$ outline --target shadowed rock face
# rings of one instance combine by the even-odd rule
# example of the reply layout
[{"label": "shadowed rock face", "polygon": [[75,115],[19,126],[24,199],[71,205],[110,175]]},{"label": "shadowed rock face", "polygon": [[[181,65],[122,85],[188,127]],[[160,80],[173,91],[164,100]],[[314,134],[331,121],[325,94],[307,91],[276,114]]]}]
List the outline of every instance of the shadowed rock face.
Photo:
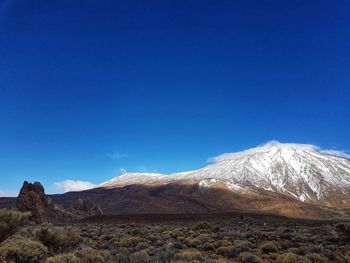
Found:
[{"label": "shadowed rock face", "polygon": [[18,210],[24,212],[29,210],[32,214],[32,220],[38,223],[42,222],[45,219],[48,206],[47,198],[46,197],[44,187],[38,182],[33,183],[29,183],[25,181],[20,191],[16,204]]},{"label": "shadowed rock face", "polygon": [[100,208],[90,201],[85,199],[81,199],[81,198],[78,200],[79,204],[79,205],[77,209],[84,215],[89,216],[93,216],[102,215],[102,211]]}]

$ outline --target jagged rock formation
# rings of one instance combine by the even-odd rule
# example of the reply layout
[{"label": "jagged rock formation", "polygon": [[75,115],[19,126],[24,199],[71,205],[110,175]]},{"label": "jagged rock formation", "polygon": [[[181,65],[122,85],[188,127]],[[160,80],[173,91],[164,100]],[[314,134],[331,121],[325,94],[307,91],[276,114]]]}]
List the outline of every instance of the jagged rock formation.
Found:
[{"label": "jagged rock formation", "polygon": [[21,189],[18,197],[16,201],[16,206],[19,211],[27,212],[28,211],[32,213],[30,220],[37,223],[41,223],[48,220],[64,221],[91,216],[102,215],[102,210],[92,202],[86,199],[80,198],[77,200],[71,200],[71,204],[69,208],[66,208],[61,204],[54,202],[51,196],[46,195],[44,187],[39,182],[29,183],[25,181]]},{"label": "jagged rock formation", "polygon": [[38,182],[33,183],[29,183],[25,181],[20,191],[16,204],[18,210],[23,212],[28,211],[32,213],[31,220],[36,221],[34,222],[40,223],[44,221],[47,216],[48,202],[45,193],[44,187]]}]

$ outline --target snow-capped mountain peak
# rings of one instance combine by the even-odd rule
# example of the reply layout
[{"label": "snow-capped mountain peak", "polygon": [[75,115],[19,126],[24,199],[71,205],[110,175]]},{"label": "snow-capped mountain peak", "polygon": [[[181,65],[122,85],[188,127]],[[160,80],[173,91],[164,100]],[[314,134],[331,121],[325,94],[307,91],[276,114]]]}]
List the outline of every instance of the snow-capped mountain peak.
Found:
[{"label": "snow-capped mountain peak", "polygon": [[129,173],[113,179],[102,184],[101,186],[107,186],[133,184],[161,183],[180,180],[191,180],[198,181],[199,186],[203,188],[211,187],[219,182],[224,184],[233,191],[254,190],[272,191],[294,197],[302,201],[320,201],[325,200],[330,196],[349,195],[350,191],[350,162],[347,155],[343,152],[323,150],[313,145],[305,144],[301,144],[281,143],[276,141],[272,141],[266,144],[240,152],[223,154],[211,159],[213,163],[203,168],[197,170],[167,175],[161,174]]}]

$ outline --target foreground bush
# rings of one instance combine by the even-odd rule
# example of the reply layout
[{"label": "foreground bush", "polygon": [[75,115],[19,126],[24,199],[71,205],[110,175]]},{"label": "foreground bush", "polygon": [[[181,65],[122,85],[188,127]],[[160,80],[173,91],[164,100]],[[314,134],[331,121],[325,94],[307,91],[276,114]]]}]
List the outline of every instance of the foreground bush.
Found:
[{"label": "foreground bush", "polygon": [[35,233],[36,239],[41,242],[51,250],[57,252],[63,251],[63,250],[71,248],[75,248],[83,239],[71,229],[67,229],[62,227],[55,227],[50,224],[45,224],[38,229]]},{"label": "foreground bush", "polygon": [[6,260],[21,263],[38,263],[42,262],[47,257],[48,251],[47,247],[42,244],[38,242],[25,239],[9,239],[4,241],[0,247],[0,260],[1,262]]},{"label": "foreground bush", "polygon": [[30,216],[30,213],[25,213],[3,209],[0,209],[0,243],[11,235],[17,230],[19,226],[21,226],[26,219]]}]

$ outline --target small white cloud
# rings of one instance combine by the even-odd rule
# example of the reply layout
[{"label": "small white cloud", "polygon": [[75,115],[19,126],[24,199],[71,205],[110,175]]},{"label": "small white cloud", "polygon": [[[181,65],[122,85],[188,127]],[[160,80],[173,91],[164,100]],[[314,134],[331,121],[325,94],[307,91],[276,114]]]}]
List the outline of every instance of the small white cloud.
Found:
[{"label": "small white cloud", "polygon": [[65,180],[61,182],[55,182],[53,186],[56,190],[59,190],[64,192],[75,191],[81,191],[91,189],[96,187],[98,186],[88,181],[72,180]]},{"label": "small white cloud", "polygon": [[1,191],[0,189],[0,197],[16,197],[18,194],[17,193],[13,191],[9,192]]},{"label": "small white cloud", "polygon": [[350,159],[350,155],[344,151],[331,150],[323,149],[320,147],[315,145],[307,144],[285,143],[281,143],[277,141],[270,141],[266,143],[253,148],[238,152],[226,153],[216,156],[208,158],[208,162],[215,163],[227,160],[235,159],[244,156],[260,152],[265,152],[271,150],[273,147],[282,148],[286,147],[291,148],[298,150],[310,151],[322,153],[339,157],[343,158]]},{"label": "small white cloud", "polygon": [[113,153],[107,154],[107,157],[113,160],[117,160],[129,157],[129,155],[120,153],[118,152]]}]

